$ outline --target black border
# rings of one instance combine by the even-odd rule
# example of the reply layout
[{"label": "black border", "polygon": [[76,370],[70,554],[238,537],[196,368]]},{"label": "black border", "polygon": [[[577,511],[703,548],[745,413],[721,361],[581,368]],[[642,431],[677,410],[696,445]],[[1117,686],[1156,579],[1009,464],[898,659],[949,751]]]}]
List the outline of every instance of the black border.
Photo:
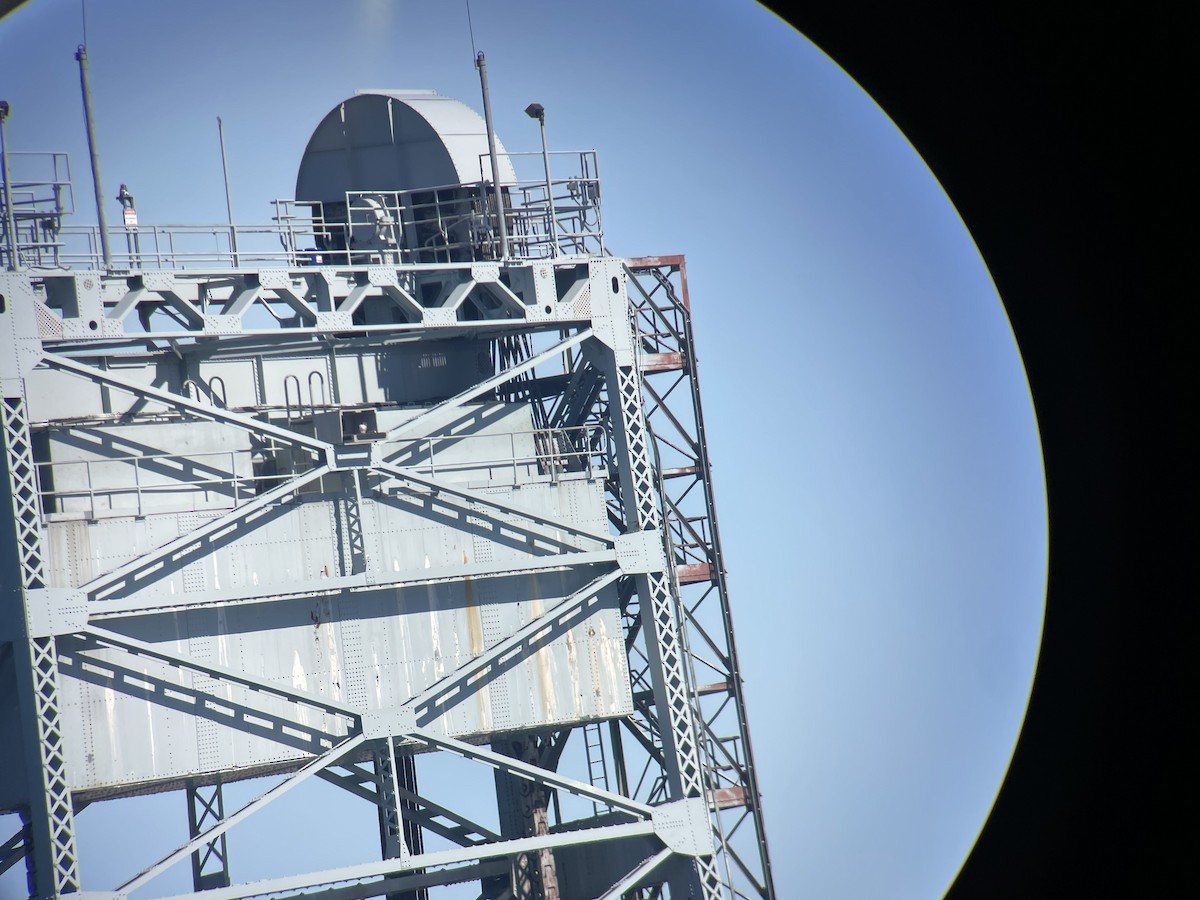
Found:
[{"label": "black border", "polygon": [[[1143,2],[1125,7],[1053,0],[1037,5],[996,1],[944,3],[810,0],[801,4],[765,3],[832,57],[873,96],[925,158],[966,221],[1000,290],[1030,377],[1046,461],[1051,523],[1051,560],[1044,637],[1031,703],[1010,771],[979,841],[947,896],[955,899],[1065,896],[1186,897],[1200,879],[1190,861],[1200,838],[1187,724],[1197,716],[1193,611],[1197,603],[1193,510],[1195,445],[1182,429],[1196,405],[1187,351],[1198,297],[1191,270],[1198,266],[1196,114],[1198,22],[1185,3]],[[789,836],[771,834],[773,853],[788,853]],[[24,1],[0,0],[0,18]]]},{"label": "black border", "polygon": [[[793,5],[766,4],[835,60],[882,106],[923,156],[963,216],[995,279],[1018,340],[1031,384],[1046,462],[1051,534],[1049,582],[1043,644],[1028,714],[1007,776],[983,832],[947,896],[952,900],[1057,896],[1169,897],[1195,890],[1198,828],[1185,722],[1198,718],[1191,665],[1197,543],[1187,537],[1196,479],[1187,472],[1182,423],[1196,405],[1183,353],[1198,296],[1186,269],[1199,259],[1194,167],[1200,168],[1191,131],[1200,93],[1190,42],[1196,25],[1165,5],[1104,9],[1092,3],[914,5],[819,1]],[[787,852],[788,837],[772,835],[774,852]]]}]

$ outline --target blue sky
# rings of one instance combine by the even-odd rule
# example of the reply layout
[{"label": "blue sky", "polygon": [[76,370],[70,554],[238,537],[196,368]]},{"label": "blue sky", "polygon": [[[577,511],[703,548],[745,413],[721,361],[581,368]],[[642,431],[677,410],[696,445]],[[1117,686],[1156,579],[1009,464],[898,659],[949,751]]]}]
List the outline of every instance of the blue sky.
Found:
[{"label": "blue sky", "polygon": [[[1036,662],[1045,597],[1047,526],[1043,471],[1031,398],[1007,318],[977,249],[936,179],[886,115],[836,65],[787,25],[748,0],[587,4],[476,0],[471,6],[476,46],[487,54],[497,132],[510,151],[538,149],[537,125],[522,113],[529,101],[543,103],[552,148],[598,150],[608,248],[625,256],[686,253],[722,535],[777,886],[782,897],[917,898],[941,896],[983,824],[1013,750]],[[220,222],[226,218],[215,117],[223,117],[237,220],[267,222],[272,198],[290,196],[307,136],[330,108],[359,88],[429,88],[481,109],[464,4],[272,2],[183,4],[111,0],[88,4],[88,42],[106,194],[128,182],[143,222]],[[80,221],[94,220],[74,49],[82,38],[79,0],[35,0],[0,22],[0,96],[10,101],[9,149],[70,152]],[[119,851],[103,842],[169,845],[186,830],[182,798],[97,805],[80,815],[85,886],[106,890],[120,880]],[[263,875],[278,844],[239,854],[240,829],[231,832],[235,878]],[[325,850],[296,833],[286,844],[307,863]],[[187,889],[187,864],[152,887]],[[20,889],[11,872],[0,881],[0,898]]]}]

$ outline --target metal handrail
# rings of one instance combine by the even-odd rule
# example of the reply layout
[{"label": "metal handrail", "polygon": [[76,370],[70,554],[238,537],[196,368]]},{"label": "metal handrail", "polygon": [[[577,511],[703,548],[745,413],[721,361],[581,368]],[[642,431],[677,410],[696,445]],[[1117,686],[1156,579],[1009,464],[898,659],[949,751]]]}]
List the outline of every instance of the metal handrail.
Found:
[{"label": "metal handrail", "polygon": [[[77,460],[50,460],[35,462],[41,485],[48,481],[41,473],[61,467],[83,466],[86,486],[39,491],[46,509],[61,505],[61,501],[74,497],[88,497],[88,510],[54,510],[54,515],[98,518],[97,497],[132,493],[137,497],[134,508],[112,508],[102,511],[110,515],[143,516],[149,513],[178,511],[164,508],[148,508],[143,500],[146,495],[192,491],[212,492],[226,484],[233,507],[260,492],[260,485],[292,478],[294,473],[236,475],[238,455],[250,460],[256,451],[246,448],[181,454],[162,453],[118,455]],[[471,440],[495,440],[500,434],[424,436],[395,442],[402,448],[391,457],[403,454],[405,444],[426,452],[407,466],[415,471],[433,476],[487,470],[489,482],[495,483],[498,471],[511,470],[514,485],[527,482],[532,473],[527,471],[523,480],[520,469],[536,467],[539,476],[549,476],[553,484],[567,472],[582,472],[588,481],[607,473],[607,435],[600,425],[584,425],[565,428],[509,432],[509,455],[500,457],[454,460],[436,459],[447,447]],[[194,462],[213,457],[228,458],[228,475],[145,484],[141,472],[149,462]],[[94,483],[93,465],[123,463],[133,466],[133,483],[107,486]],[[531,437],[534,453],[518,453],[517,439]]]},{"label": "metal handrail", "polygon": [[[88,497],[88,512],[77,511],[79,515],[93,519],[97,517],[96,497],[132,493],[138,498],[134,509],[114,508],[104,511],[116,515],[144,516],[147,510],[143,499],[146,494],[175,493],[188,489],[209,492],[221,485],[230,485],[232,489],[229,493],[235,507],[242,497],[251,497],[258,493],[256,488],[247,487],[239,492],[239,486],[251,482],[265,482],[290,478],[290,475],[224,475],[205,478],[149,483],[143,483],[142,470],[146,464],[158,461],[194,463],[204,458],[229,457],[229,472],[236,473],[238,455],[248,456],[252,452],[248,449],[236,450],[206,451],[187,454],[134,454],[78,460],[51,460],[34,463],[39,472],[39,484],[45,484],[44,471],[62,467],[83,466],[86,487],[48,490],[40,490],[44,508],[59,505],[58,501],[73,497]],[[93,465],[127,463],[132,466],[134,474],[133,483],[106,487],[96,485],[93,476]],[[71,515],[74,511],[55,510],[57,514]],[[154,512],[168,511],[155,508]]]},{"label": "metal handrail", "polygon": [[[560,428],[505,433],[509,439],[509,452],[507,456],[437,461],[439,448],[472,440],[494,441],[500,434],[450,435],[431,435],[396,441],[392,446],[402,448],[388,455],[392,460],[408,451],[410,458],[405,467],[433,476],[486,470],[489,483],[497,483],[498,473],[507,469],[512,473],[513,485],[523,483],[519,477],[520,468],[537,466],[539,475],[548,475],[553,483],[569,471],[583,472],[587,481],[607,472],[608,449],[606,432],[600,425],[583,425]],[[519,454],[516,445],[518,438],[532,437],[534,453]],[[599,449],[593,447],[593,438],[599,438]]]},{"label": "metal handrail", "polygon": [[[285,199],[273,201],[275,213],[270,222],[245,224],[142,224],[108,228],[112,270],[134,272],[157,269],[287,267],[438,262],[470,262],[490,260],[498,257],[497,225],[488,182],[442,185],[407,191],[352,191],[338,204]],[[510,236],[510,259],[535,260],[561,255],[591,255],[604,253],[599,184],[594,151],[557,151],[550,156],[577,158],[579,166],[568,176],[551,180],[549,192],[544,178],[506,183],[506,227]],[[70,208],[60,208],[52,228],[42,229],[36,216],[18,224],[18,248],[24,265],[38,270],[103,269],[102,237],[97,226],[61,224],[61,218]],[[369,238],[356,248],[353,238],[363,235]],[[71,185],[53,181],[59,191]]]}]

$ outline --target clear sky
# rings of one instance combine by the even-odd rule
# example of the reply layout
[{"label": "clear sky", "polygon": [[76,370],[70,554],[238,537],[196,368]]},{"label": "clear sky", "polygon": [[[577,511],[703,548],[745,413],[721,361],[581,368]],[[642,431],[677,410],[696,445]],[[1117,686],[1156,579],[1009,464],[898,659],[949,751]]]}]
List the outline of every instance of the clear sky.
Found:
[{"label": "clear sky", "polygon": [[[748,0],[570,2],[474,0],[475,45],[486,52],[497,131],[510,151],[538,149],[537,124],[522,113],[530,101],[543,103],[552,148],[598,150],[608,248],[621,256],[686,253],[719,514],[770,844],[781,898],[933,898],[945,891],[980,830],[1012,754],[1035,668],[1045,598],[1047,526],[1044,480],[1034,412],[1017,347],[987,268],[937,179],[887,117],[836,65],[790,27]],[[107,0],[88,4],[88,47],[106,193],[128,182],[144,223],[219,222],[226,218],[215,116],[223,117],[237,221],[266,222],[271,198],[291,196],[306,138],[327,111],[359,88],[430,88],[481,109],[464,4],[376,0],[165,3],[154,0]],[[0,22],[0,98],[10,101],[9,149],[69,151],[80,222],[94,220],[74,49],[82,39],[80,0],[34,0]],[[182,796],[94,805],[79,816],[84,887],[105,890],[182,839],[187,831]],[[274,836],[255,843],[248,823],[230,832],[234,877],[238,880],[321,865],[339,849],[308,836],[300,798],[276,812]],[[341,830],[342,840],[378,852],[370,813]],[[355,800],[321,784],[322,817],[336,821]],[[146,897],[191,886],[187,863],[152,883]],[[21,895],[23,872],[0,877],[0,899]]]}]

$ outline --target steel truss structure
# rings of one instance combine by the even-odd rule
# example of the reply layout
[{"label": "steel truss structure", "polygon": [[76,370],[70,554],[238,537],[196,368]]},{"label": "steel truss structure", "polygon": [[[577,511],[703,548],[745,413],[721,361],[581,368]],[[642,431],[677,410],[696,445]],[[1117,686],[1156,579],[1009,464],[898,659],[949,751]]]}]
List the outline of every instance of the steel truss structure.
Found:
[{"label": "steel truss structure", "polygon": [[[4,738],[11,776],[0,801],[23,817],[21,829],[0,846],[0,870],[25,861],[31,897],[126,896],[190,859],[195,897],[435,897],[440,886],[476,881],[483,898],[775,897],[719,542],[683,258],[573,257],[505,262],[104,272],[18,271],[0,274],[0,376],[8,502],[0,542],[4,583],[0,678],[19,698],[19,728]],[[316,631],[336,619],[348,672],[355,652],[356,604],[379,593],[537,579],[550,573],[564,581],[562,595],[534,601],[523,621],[484,620],[483,633],[400,702],[368,701],[364,688],[261,676],[245,658],[226,658],[164,637],[159,622],[303,605]],[[231,876],[227,831],[314,776],[361,798],[380,824],[380,861],[240,885]],[[190,771],[120,783],[75,771],[81,737],[62,700],[95,689],[191,721],[198,757]],[[166,856],[101,891],[79,866],[73,815],[89,803],[144,790],[185,790],[190,839]],[[624,659],[590,666],[627,679],[612,699],[583,698],[573,715],[485,717],[485,693],[602,618],[609,605],[621,624]],[[334,357],[381,360],[397,348],[448,348],[456,343],[490,353],[490,364],[431,401],[390,405],[349,384]],[[333,565],[257,587],[208,579],[241,542],[316,508],[328,509],[329,533],[305,536]],[[453,477],[458,423],[489,406],[531,410],[533,454],[488,461],[489,482]],[[512,552],[381,568],[377,557],[383,508]],[[494,771],[497,810],[487,815],[438,802],[417,777],[425,753],[446,753]],[[140,541],[120,559],[99,557],[89,568],[61,548],[62,524],[96,530],[118,522]],[[238,435],[228,463],[175,445],[136,446],[123,428],[134,425]],[[521,499],[527,489],[566,490],[596,490],[607,526]],[[238,810],[226,809],[221,783],[265,774],[282,776],[268,791]],[[153,530],[163,509],[201,495],[207,505],[180,515],[177,534]],[[231,734],[250,748],[235,767],[220,756]],[[295,358],[332,360],[305,384]],[[86,421],[64,397],[76,391],[97,404]],[[88,446],[89,459],[55,457],[58,445]],[[563,763],[569,741],[576,745],[576,772]],[[570,796],[587,814],[562,812]]]}]

